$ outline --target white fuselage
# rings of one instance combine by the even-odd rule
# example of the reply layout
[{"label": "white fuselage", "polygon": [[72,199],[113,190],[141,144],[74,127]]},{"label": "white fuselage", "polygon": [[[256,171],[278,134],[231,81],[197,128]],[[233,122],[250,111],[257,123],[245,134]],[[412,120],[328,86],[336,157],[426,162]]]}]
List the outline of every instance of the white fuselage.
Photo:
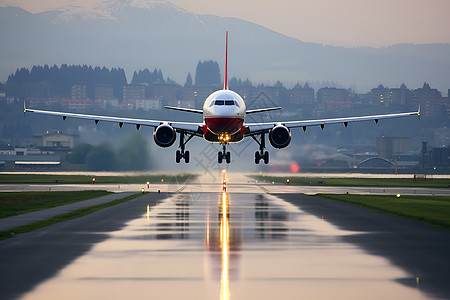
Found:
[{"label": "white fuselage", "polygon": [[205,124],[208,130],[214,134],[219,135],[223,134],[232,135],[241,130],[244,123],[246,108],[244,100],[237,93],[230,90],[220,90],[213,93],[205,100],[203,108],[203,115]]}]

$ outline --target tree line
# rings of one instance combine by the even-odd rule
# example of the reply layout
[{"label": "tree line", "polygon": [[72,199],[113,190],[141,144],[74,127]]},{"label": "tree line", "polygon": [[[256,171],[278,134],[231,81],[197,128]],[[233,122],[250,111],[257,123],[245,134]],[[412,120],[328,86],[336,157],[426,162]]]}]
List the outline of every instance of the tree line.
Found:
[{"label": "tree line", "polygon": [[117,68],[95,67],[84,65],[69,65],[64,64],[59,67],[55,65],[51,67],[47,65],[41,66],[33,66],[31,70],[24,68],[17,69],[16,72],[10,75],[5,85],[5,89],[8,96],[13,96],[21,98],[32,97],[44,98],[55,97],[68,97],[71,93],[72,84],[85,84],[87,96],[93,100],[95,96],[95,84],[111,84],[114,89],[114,97],[121,99],[123,94],[123,86],[127,84],[127,80],[123,68]]}]

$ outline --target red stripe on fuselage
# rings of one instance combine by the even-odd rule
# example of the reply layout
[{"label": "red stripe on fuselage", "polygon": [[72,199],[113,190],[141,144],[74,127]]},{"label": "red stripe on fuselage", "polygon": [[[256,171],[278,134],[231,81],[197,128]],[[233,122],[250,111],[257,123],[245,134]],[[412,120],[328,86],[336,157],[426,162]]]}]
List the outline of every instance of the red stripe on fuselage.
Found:
[{"label": "red stripe on fuselage", "polygon": [[230,134],[231,135],[237,132],[242,128],[244,120],[243,118],[231,117],[212,117],[208,118],[205,118],[205,122],[209,131],[210,131],[217,135],[224,133]]}]

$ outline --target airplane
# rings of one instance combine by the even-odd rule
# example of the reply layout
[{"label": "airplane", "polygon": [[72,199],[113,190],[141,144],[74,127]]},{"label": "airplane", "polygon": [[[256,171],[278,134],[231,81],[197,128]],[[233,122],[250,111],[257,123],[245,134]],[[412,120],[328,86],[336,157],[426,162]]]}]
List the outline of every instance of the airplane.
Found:
[{"label": "airplane", "polygon": [[381,119],[405,117],[416,115],[420,117],[420,105],[418,111],[412,112],[366,116],[325,119],[270,122],[260,123],[245,123],[245,115],[250,114],[264,112],[281,109],[281,107],[275,107],[247,110],[243,97],[228,88],[228,31],[226,31],[225,44],[225,59],[223,88],[210,94],[205,101],[202,110],[196,109],[166,106],[164,108],[192,113],[203,114],[203,122],[199,123],[128,118],[39,110],[26,108],[24,102],[24,113],[29,112],[62,117],[63,121],[67,118],[75,118],[93,120],[96,125],[100,121],[117,123],[121,129],[124,124],[135,124],[137,131],[142,126],[149,126],[154,128],[153,137],[156,144],[164,148],[172,146],[176,142],[177,132],[179,136],[179,148],[176,152],[176,163],[184,159],[185,163],[190,163],[190,153],[185,148],[186,144],[195,136],[202,137],[205,141],[222,144],[222,151],[218,151],[218,163],[221,164],[225,160],[228,165],[231,161],[230,152],[225,149],[229,143],[237,143],[250,136],[259,146],[259,151],[255,152],[255,163],[259,164],[262,159],[265,164],[269,164],[269,154],[266,150],[265,137],[267,133],[269,142],[274,148],[281,149],[287,147],[291,140],[291,128],[300,128],[304,131],[311,126],[318,126],[323,130],[325,125],[339,123],[347,127],[348,123],[373,120],[377,123]]}]

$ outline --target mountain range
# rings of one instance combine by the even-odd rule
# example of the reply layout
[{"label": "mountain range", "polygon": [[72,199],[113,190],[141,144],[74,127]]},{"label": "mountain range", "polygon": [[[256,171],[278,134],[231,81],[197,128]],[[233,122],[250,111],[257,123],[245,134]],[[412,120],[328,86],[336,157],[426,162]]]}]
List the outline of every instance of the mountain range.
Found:
[{"label": "mountain range", "polygon": [[381,84],[391,87],[397,87],[404,83],[410,88],[421,87],[425,81],[435,88],[446,92],[450,87],[450,44],[427,44],[423,45],[401,44],[380,48],[345,48],[304,42],[281,34],[259,25],[235,18],[225,18],[212,15],[199,15],[185,10],[165,0],[81,0],[57,9],[33,14],[5,0],[0,0],[0,80],[4,80],[19,67],[48,64],[80,64],[124,68],[130,81],[132,71],[146,68],[163,70],[165,76],[183,84],[189,71],[193,73],[199,60],[217,60],[221,66],[224,59],[224,32],[229,29],[229,75],[248,79],[255,83],[273,84],[278,80],[288,85],[305,82],[334,82],[341,86],[354,88],[358,91],[366,91]]}]

